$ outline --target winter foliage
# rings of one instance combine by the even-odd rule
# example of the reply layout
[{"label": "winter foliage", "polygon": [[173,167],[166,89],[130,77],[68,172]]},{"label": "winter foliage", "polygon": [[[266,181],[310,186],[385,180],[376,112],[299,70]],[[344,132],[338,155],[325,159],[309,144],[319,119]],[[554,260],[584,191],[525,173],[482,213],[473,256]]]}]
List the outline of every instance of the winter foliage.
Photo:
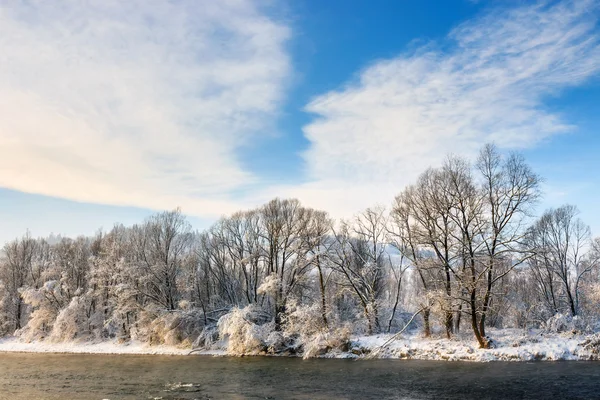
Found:
[{"label": "winter foliage", "polygon": [[[376,206],[346,221],[332,221],[325,212],[305,207],[296,199],[275,199],[258,208],[224,217],[204,232],[194,232],[180,210],[159,213],[132,227],[119,226],[91,237],[35,239],[28,234],[4,245],[0,262],[0,329],[3,336],[15,336],[26,342],[95,343],[112,340],[199,349],[223,348],[231,355],[290,354],[311,357],[347,352],[373,340],[381,347],[390,337],[401,342],[410,336],[420,343],[436,340],[470,340],[483,349],[496,347],[507,329],[542,332],[549,335],[592,334],[600,329],[600,239],[592,240],[590,230],[577,216],[577,208],[569,205],[545,211],[538,219],[535,215],[540,180],[519,154],[500,154],[494,146],[487,145],[474,162],[452,156],[440,167],[426,170],[415,183],[401,190],[389,209]],[[597,339],[591,335],[586,345],[590,352],[597,351]],[[400,343],[389,347],[400,355]]]}]

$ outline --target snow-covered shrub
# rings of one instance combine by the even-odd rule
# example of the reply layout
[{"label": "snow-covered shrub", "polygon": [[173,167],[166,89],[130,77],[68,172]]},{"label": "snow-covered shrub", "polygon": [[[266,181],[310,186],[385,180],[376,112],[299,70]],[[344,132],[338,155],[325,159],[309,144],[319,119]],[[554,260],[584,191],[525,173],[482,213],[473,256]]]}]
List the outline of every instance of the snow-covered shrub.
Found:
[{"label": "snow-covered shrub", "polygon": [[170,313],[169,321],[165,325],[167,330],[164,336],[164,344],[189,346],[193,343],[203,330],[204,326],[201,310],[195,309],[189,309],[185,310],[180,310]]},{"label": "snow-covered shrub", "polygon": [[134,324],[139,312],[139,306],[136,300],[137,291],[129,285],[124,283],[119,283],[110,289],[112,295],[108,301],[107,307],[110,311],[104,323],[103,334],[107,337],[112,338],[116,338],[120,341],[126,341],[132,338],[132,334],[137,332]]},{"label": "snow-covered shrub", "polygon": [[136,325],[132,330],[131,335],[133,339],[139,340],[154,345],[164,345],[190,347],[203,330],[204,326],[201,310],[197,309],[166,311],[149,307],[140,313]]},{"label": "snow-covered shrub", "polygon": [[135,322],[133,322],[129,328],[129,338],[133,340],[154,344],[160,344],[160,340],[156,339],[162,335],[154,333],[158,330],[162,330],[162,320],[159,320],[160,310],[148,307],[139,311],[135,314]]},{"label": "snow-covered shrub", "polygon": [[50,337],[51,340],[56,341],[66,341],[75,339],[89,333],[87,325],[87,321],[85,321],[85,300],[78,296],[74,296],[71,300],[68,306],[60,311],[55,319]]},{"label": "snow-covered shrub", "polygon": [[48,337],[55,341],[64,341],[79,338],[102,338],[104,319],[103,313],[94,307],[94,294],[91,290],[86,293],[79,289],[69,295],[62,282],[58,280],[52,280],[46,282],[43,286],[37,289],[33,288],[27,288],[20,291],[24,302],[32,311],[27,325],[15,334],[28,341],[44,339]]},{"label": "snow-covered shrub", "polygon": [[289,335],[309,336],[325,328],[321,313],[321,309],[319,304],[307,305],[300,305],[293,301],[288,304],[286,313],[284,320],[285,332]]},{"label": "snow-covered shrub", "polygon": [[289,339],[282,331],[273,330],[268,333],[265,343],[267,346],[266,352],[270,354],[278,354],[293,348],[293,346]]},{"label": "snow-covered shrub", "polygon": [[216,325],[209,325],[204,327],[198,336],[197,336],[192,345],[193,349],[209,349],[218,341],[219,337],[219,333],[218,329]]},{"label": "snow-covered shrub", "polygon": [[180,300],[178,304],[178,308],[185,311],[188,311],[192,308],[192,304],[187,300]]},{"label": "snow-covered shrub", "polygon": [[234,308],[218,320],[217,325],[221,339],[227,339],[227,352],[232,355],[245,355],[258,354],[266,352],[272,343],[269,340],[269,336],[276,326],[273,321],[266,322],[265,313],[261,308],[255,305],[249,305],[243,308]]},{"label": "snow-covered shrub", "polygon": [[350,336],[351,330],[347,325],[329,330],[323,330],[309,337],[303,344],[303,359],[319,356],[334,350],[344,351],[348,350],[350,342]]},{"label": "snow-covered shrub", "polygon": [[163,311],[153,309],[152,307],[149,307],[137,313],[137,318],[131,329],[131,338],[138,341],[145,342],[151,345],[158,345],[165,344],[166,340],[165,337],[169,331],[168,327],[171,323],[171,315]]},{"label": "snow-covered shrub", "polygon": [[178,315],[174,313],[165,314],[155,319],[151,322],[150,327],[151,334],[150,337],[150,344],[155,344],[178,345],[185,339],[178,328],[180,321]]},{"label": "snow-covered shrub", "polygon": [[549,319],[546,322],[544,327],[546,331],[555,333],[570,332],[574,331],[578,329],[578,322],[578,317],[573,317],[567,314],[557,313]]},{"label": "snow-covered shrub", "polygon": [[598,359],[600,356],[600,334],[598,333],[588,337],[585,341],[579,344],[581,346],[591,354],[590,358],[594,359]]},{"label": "snow-covered shrub", "polygon": [[348,346],[351,330],[348,325],[338,326],[336,321],[330,316],[330,321],[334,323],[335,328],[328,328],[324,323],[320,305],[316,304],[310,306],[302,305],[292,302],[287,307],[288,310],[284,319],[284,332],[285,336],[294,339],[294,347],[301,351],[304,358],[309,358],[324,354],[332,350],[337,349],[344,350]]},{"label": "snow-covered shrub", "polygon": [[0,336],[4,336],[9,334],[13,334],[14,329],[13,318],[11,314],[13,303],[12,299],[5,287],[5,285],[0,280],[0,292],[2,295],[0,298]]},{"label": "snow-covered shrub", "polygon": [[585,282],[582,286],[582,294],[580,304],[580,312],[579,314],[585,323],[585,331],[597,332],[600,331],[600,282]]},{"label": "snow-covered shrub", "polygon": [[60,310],[54,322],[50,338],[55,341],[66,341],[76,339],[102,339],[107,337],[104,327],[105,323],[105,316],[103,310],[95,300],[95,295],[94,291],[90,289],[85,293],[79,288],[67,306]]},{"label": "snow-covered shrub", "polygon": [[262,284],[258,287],[257,292],[260,294],[266,294],[272,296],[274,296],[280,288],[282,283],[279,277],[275,274],[271,274],[266,277],[265,278]]},{"label": "snow-covered shrub", "polygon": [[64,295],[59,281],[52,280],[46,282],[43,286],[38,289],[32,288],[21,289],[21,293],[24,303],[32,309],[28,324],[14,334],[27,341],[42,339],[48,336],[52,330],[56,317],[67,300]]}]

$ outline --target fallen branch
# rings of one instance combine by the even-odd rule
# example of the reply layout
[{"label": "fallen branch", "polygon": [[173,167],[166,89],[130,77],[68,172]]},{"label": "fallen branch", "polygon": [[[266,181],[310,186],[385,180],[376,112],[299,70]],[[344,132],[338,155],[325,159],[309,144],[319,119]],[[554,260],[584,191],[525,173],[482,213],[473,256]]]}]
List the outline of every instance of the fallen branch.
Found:
[{"label": "fallen branch", "polygon": [[401,334],[405,331],[412,322],[416,316],[425,310],[425,308],[420,309],[414,313],[410,319],[400,331],[395,334],[384,343],[369,354],[366,358],[373,358],[378,355],[383,349],[391,343],[399,338]]}]

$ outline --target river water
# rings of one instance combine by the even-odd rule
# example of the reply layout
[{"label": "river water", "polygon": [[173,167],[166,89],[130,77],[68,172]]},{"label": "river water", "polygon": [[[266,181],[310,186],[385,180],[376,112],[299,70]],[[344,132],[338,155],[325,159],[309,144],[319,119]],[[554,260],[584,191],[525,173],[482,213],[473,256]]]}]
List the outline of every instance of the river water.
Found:
[{"label": "river water", "polygon": [[587,362],[481,363],[387,360],[309,360],[259,357],[241,358],[194,356],[171,356],[28,354],[0,354],[0,399],[111,399],[161,399],[165,400],[186,399],[470,399],[600,399],[600,363]]}]

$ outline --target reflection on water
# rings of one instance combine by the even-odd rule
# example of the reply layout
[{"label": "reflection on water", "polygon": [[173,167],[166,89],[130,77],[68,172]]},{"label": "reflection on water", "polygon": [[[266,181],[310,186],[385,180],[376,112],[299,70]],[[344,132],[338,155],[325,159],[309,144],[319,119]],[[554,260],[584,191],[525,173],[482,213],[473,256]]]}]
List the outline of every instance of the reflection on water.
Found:
[{"label": "reflection on water", "polygon": [[535,399],[585,399],[600,398],[600,364],[588,362],[500,363],[468,363],[388,360],[306,360],[283,358],[217,358],[197,356],[68,355],[54,354],[0,354],[0,399],[165,399],[388,399]]}]

